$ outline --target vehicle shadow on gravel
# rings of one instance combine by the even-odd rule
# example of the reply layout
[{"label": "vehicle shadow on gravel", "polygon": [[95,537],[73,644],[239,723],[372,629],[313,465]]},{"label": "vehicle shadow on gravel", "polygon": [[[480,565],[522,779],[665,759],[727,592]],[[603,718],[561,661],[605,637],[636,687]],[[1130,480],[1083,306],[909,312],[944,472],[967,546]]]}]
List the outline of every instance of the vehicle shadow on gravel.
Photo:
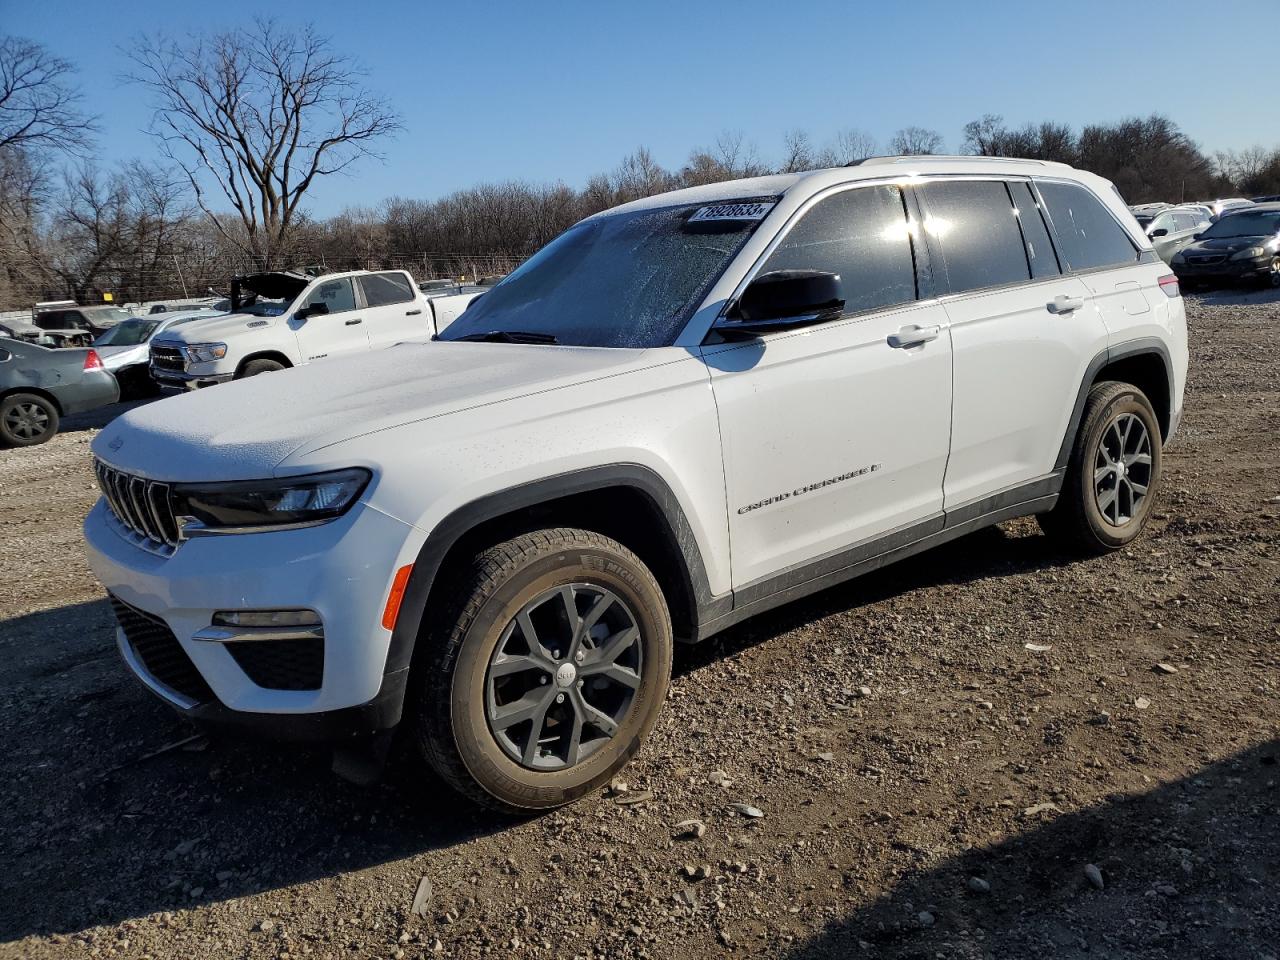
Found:
[{"label": "vehicle shadow on gravel", "polygon": [[60,422],[59,433],[76,432],[86,430],[100,430],[117,417],[130,410],[157,401],[162,397],[127,400],[66,417]]},{"label": "vehicle shadow on gravel", "polygon": [[[1099,806],[1065,814],[1037,813],[1049,819],[1000,843],[932,864],[925,850],[916,851],[920,866],[867,906],[828,924],[820,934],[793,947],[788,960],[823,960],[860,956],[902,960],[938,957],[957,958],[1053,956],[1059,960],[1081,960],[1101,956],[1117,958],[1260,958],[1276,955],[1275,920],[1280,914],[1280,830],[1276,830],[1279,740],[1271,740],[1199,769],[1195,774],[1136,795],[1114,795]],[[844,875],[850,897],[859,897],[857,878]],[[1089,864],[1100,870],[1101,890],[1085,872]]]},{"label": "vehicle shadow on gravel", "polygon": [[710,663],[788,633],[816,620],[923,588],[945,584],[963,584],[988,578],[1008,576],[1080,562],[1078,558],[1064,552],[1035,528],[1033,520],[1021,520],[1020,536],[1003,526],[988,527],[837,586],[830,587],[810,597],[781,606],[699,644],[677,646],[673,673],[680,677]]},{"label": "vehicle shadow on gravel", "polygon": [[[261,891],[331,878],[453,846],[475,837],[511,828],[513,821],[475,808],[426,775],[405,749],[398,752],[381,784],[363,788],[346,783],[330,772],[330,752],[223,738],[207,740],[128,675],[115,650],[113,617],[105,599],[0,621],[0,734],[7,744],[0,756],[0,877],[0,943],[32,934],[72,934],[93,926],[252,895]],[[406,864],[405,910],[411,902],[420,872]]]}]

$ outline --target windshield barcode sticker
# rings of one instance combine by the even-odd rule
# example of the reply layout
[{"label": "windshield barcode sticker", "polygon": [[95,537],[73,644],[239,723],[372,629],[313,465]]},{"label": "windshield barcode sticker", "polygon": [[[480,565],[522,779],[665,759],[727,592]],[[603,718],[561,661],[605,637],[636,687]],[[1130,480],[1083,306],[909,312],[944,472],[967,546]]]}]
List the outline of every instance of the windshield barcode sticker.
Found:
[{"label": "windshield barcode sticker", "polygon": [[762,220],[775,207],[775,202],[736,202],[716,204],[700,208],[688,219],[690,223],[724,220],[753,221]]}]

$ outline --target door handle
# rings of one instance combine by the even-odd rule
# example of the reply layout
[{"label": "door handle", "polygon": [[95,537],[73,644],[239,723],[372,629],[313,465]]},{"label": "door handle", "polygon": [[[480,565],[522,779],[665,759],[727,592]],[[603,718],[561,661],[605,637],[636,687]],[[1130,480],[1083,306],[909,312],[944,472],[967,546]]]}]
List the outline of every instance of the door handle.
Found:
[{"label": "door handle", "polygon": [[923,326],[911,325],[902,327],[898,331],[887,338],[888,345],[899,349],[922,345],[927,342],[937,339],[940,333],[940,325]]},{"label": "door handle", "polygon": [[421,309],[416,309],[412,310],[406,311],[405,316],[414,316],[421,315],[422,311]]},{"label": "door handle", "polygon": [[1056,315],[1061,314],[1067,314],[1084,308],[1084,302],[1083,298],[1064,295],[1059,295],[1046,305],[1046,309],[1051,313]]},{"label": "door handle", "polygon": [[354,318],[345,321],[344,325],[350,326],[355,325],[362,323],[362,318]]}]

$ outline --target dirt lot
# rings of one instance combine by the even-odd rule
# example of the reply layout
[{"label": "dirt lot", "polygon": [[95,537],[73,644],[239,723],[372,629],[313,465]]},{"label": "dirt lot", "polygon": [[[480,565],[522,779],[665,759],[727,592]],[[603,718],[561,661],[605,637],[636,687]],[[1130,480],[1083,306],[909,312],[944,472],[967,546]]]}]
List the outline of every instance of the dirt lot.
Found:
[{"label": "dirt lot", "polygon": [[[164,751],[193,732],[127,675],[114,650],[110,612],[82,557],[78,522],[95,498],[86,446],[103,417],[84,419],[44,448],[0,453],[0,956],[174,957],[591,957],[1180,958],[1280,957],[1280,438],[1280,296],[1215,295],[1190,303],[1193,357],[1186,421],[1167,458],[1164,491],[1149,536],[1121,555],[1075,563],[1051,550],[1032,521],[1010,523],[802,602],[678,655],[673,693],[652,742],[625,775],[629,788],[526,823],[492,817],[453,799],[404,752],[378,787],[359,789],[331,776],[325,754],[205,739]],[[422,876],[433,886],[427,917],[410,912]],[[678,839],[672,825],[696,817],[707,826],[702,838]],[[763,818],[743,816],[733,803],[757,806]]]}]

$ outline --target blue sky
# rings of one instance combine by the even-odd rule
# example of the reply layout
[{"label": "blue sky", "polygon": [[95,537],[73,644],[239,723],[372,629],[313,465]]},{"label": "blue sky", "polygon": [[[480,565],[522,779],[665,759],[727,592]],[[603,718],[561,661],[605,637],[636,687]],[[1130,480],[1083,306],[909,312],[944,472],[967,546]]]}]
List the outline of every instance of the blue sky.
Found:
[{"label": "blue sky", "polygon": [[563,181],[576,187],[642,144],[668,167],[678,167],[694,146],[710,145],[722,130],[740,130],[766,160],[781,153],[784,132],[801,127],[819,144],[847,126],[865,129],[885,144],[895,130],[910,123],[937,129],[955,151],[965,122],[989,111],[1013,124],[1050,119],[1074,125],[1163,111],[1208,150],[1280,143],[1280,102],[1237,71],[1242,49],[1252,49],[1247,25],[1274,22],[1278,0],[1232,0],[1230,28],[1224,26],[1220,5],[1201,2],[979,2],[843,3],[827,0],[756,2],[491,2],[483,4],[420,2],[243,2],[0,0],[0,30],[34,38],[78,65],[89,108],[103,117],[100,158],[108,164],[155,151],[144,132],[150,116],[140,91],[119,84],[131,35],[159,29],[174,37],[248,24],[256,14],[310,20],[367,68],[367,85],[389,97],[404,116],[405,131],[383,146],[386,162],[365,161],[348,176],[331,178],[316,189],[310,208],[320,216],[397,195],[430,198],[485,180]]}]

